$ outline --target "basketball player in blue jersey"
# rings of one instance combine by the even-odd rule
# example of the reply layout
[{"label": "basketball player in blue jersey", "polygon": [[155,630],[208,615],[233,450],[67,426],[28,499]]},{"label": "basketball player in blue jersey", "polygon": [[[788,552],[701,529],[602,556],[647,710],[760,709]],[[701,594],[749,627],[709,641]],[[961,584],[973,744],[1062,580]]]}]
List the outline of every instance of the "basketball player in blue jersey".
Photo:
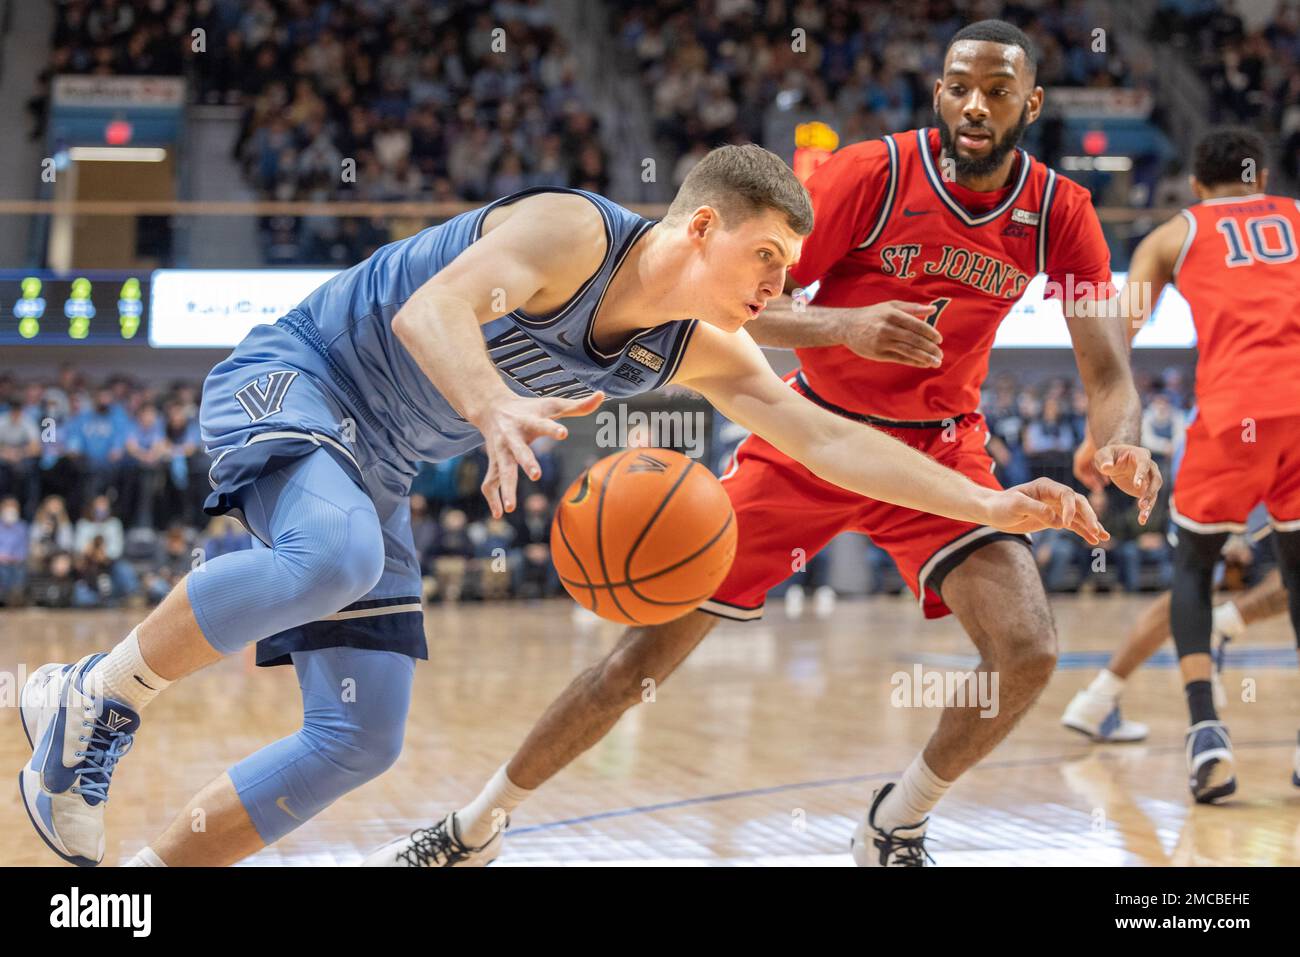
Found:
[{"label": "basketball player in blue jersey", "polygon": [[[782,160],[757,146],[726,146],[709,153],[690,173],[664,220],[656,224],[589,192],[551,188],[518,193],[382,248],[367,260],[330,280],[275,324],[258,327],[207,377],[200,422],[212,460],[210,514],[238,513],[257,541],[255,549],[214,558],[191,573],[117,647],[70,664],[46,664],[28,681],[20,714],[34,754],[20,774],[22,798],[38,835],[63,859],[86,866],[103,860],[105,807],[113,771],[134,740],[145,705],[170,684],[256,640],[259,665],[293,663],[303,692],[303,728],[231,767],[199,792],[164,833],[129,863],[158,865],[228,865],[270,844],[391,765],[401,750],[415,660],[427,657],[407,496],[418,467],[484,445],[490,464],[482,489],[494,517],[515,509],[518,469],[540,476],[529,442],[541,436],[565,438],[563,418],[591,413],[607,395],[627,396],[676,382],[700,392],[728,417],[757,433],[828,480],[870,497],[1015,532],[1069,527],[1093,544],[1107,536],[1083,497],[1045,479],[1006,492],[986,489],[876,430],[821,409],[782,383],[742,327],[776,296],[813,223],[809,196]],[[196,834],[190,823],[201,808],[207,826]]]}]

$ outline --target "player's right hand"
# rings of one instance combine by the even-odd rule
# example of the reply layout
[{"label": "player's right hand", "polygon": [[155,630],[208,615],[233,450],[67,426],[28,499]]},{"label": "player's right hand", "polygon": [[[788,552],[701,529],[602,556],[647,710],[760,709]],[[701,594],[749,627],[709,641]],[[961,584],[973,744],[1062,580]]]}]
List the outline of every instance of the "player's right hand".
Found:
[{"label": "player's right hand", "polygon": [[485,450],[488,456],[488,471],[480,488],[495,519],[515,509],[519,466],[533,481],[541,477],[541,469],[530,447],[532,441],[545,435],[561,441],[568,436],[567,428],[553,420],[564,417],[583,416],[595,411],[604,400],[603,393],[598,392],[584,399],[530,398],[513,394],[496,402],[469,421],[483,434]]},{"label": "player's right hand", "polygon": [[932,304],[892,300],[866,307],[845,310],[841,321],[841,343],[860,356],[877,361],[892,362],[928,369],[938,368],[944,355],[939,347],[943,337],[926,319],[935,311]]},{"label": "player's right hand", "polygon": [[1060,528],[1072,531],[1093,546],[1111,537],[1102,526],[1088,500],[1069,487],[1046,478],[1040,478],[1033,481],[994,493],[986,524],[1004,531],[1016,533],[1027,533],[1050,528]]}]

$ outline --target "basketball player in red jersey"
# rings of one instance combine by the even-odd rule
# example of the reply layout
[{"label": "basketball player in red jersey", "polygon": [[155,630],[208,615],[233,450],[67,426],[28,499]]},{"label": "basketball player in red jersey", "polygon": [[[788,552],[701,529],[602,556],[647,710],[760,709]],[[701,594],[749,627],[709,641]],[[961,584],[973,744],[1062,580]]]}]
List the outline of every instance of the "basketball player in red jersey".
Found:
[{"label": "basketball player in red jersey", "polygon": [[[1094,465],[1127,492],[1139,497],[1144,521],[1162,481],[1147,451],[1138,446],[1140,404],[1128,365],[1122,318],[1092,318],[1096,301],[1112,295],[1107,249],[1086,191],[1044,167],[1015,145],[1043,105],[1027,37],[1008,23],[984,21],[960,30],[951,43],[933,96],[939,129],[912,131],[844,148],[808,180],[816,221],[791,276],[804,286],[820,279],[816,306],[794,310],[787,299],[750,323],[760,344],[796,347],[804,368],[790,379],[791,388],[845,417],[876,426],[983,485],[996,488],[983,420],[975,411],[997,326],[1033,275],[1044,270],[1065,307],[1090,405],[1091,429],[1102,441]],[[1001,742],[1043,688],[1055,667],[1056,641],[1051,614],[1026,538],[861,498],[827,483],[756,435],[749,437],[723,481],[738,516],[738,552],[728,580],[702,609],[663,626],[631,628],[608,656],[578,677],[547,710],[514,757],[467,807],[372,854],[366,863],[391,866],[485,864],[499,854],[502,823],[529,793],[606,734],[625,710],[641,700],[644,679],[663,682],[722,617],[745,620],[761,617],[765,593],[789,575],[796,555],[812,556],[840,531],[861,531],[890,552],[930,618],[954,612],[981,652],[980,670],[999,675],[997,716],[982,718],[978,707],[944,709],[937,732],[899,781],[880,790],[853,839],[858,864],[899,866],[924,864],[926,816],[954,780]]]},{"label": "basketball player in red jersey", "polygon": [[[1266,194],[1265,145],[1258,135],[1246,130],[1222,129],[1207,133],[1195,150],[1191,186],[1200,201],[1150,233],[1134,252],[1123,299],[1133,304],[1134,329],[1147,319],[1164,285],[1172,283],[1189,303],[1198,338],[1197,413],[1187,433],[1185,451],[1174,482],[1169,513],[1178,531],[1169,617],[1191,716],[1186,748],[1190,789],[1197,802],[1212,803],[1236,791],[1235,767],[1227,729],[1217,714],[1212,694],[1212,581],[1214,565],[1230,532],[1245,532],[1248,515],[1261,501],[1267,508],[1292,623],[1300,636],[1300,374],[1300,323],[1293,306],[1300,294],[1300,212],[1294,199]],[[1300,788],[1300,751],[1291,781]]]}]

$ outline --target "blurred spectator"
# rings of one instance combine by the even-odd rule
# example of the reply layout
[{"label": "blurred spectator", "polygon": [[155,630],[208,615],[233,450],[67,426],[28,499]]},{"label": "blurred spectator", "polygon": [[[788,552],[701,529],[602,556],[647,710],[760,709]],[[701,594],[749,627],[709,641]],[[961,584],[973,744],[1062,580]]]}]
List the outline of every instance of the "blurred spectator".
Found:
[{"label": "blurred spectator", "polygon": [[193,525],[203,520],[202,505],[206,495],[208,470],[210,463],[200,439],[196,405],[186,404],[183,393],[178,393],[177,397],[165,407],[165,420],[163,428],[163,440],[166,458],[166,469],[159,506],[159,521],[169,523],[177,519]]},{"label": "blurred spectator", "polygon": [[459,509],[448,509],[443,513],[436,540],[430,554],[433,577],[426,585],[432,587],[428,597],[436,596],[446,601],[454,602],[460,599],[465,588],[470,559],[474,557],[474,544],[469,533],[467,515]]},{"label": "blurred spectator", "polygon": [[0,604],[11,606],[21,603],[21,595],[26,583],[29,547],[29,527],[22,519],[18,501],[15,497],[9,496],[0,501]]},{"label": "blurred spectator", "polygon": [[252,537],[240,522],[232,515],[226,515],[213,517],[206,528],[203,538],[203,561],[209,561],[223,555],[253,547]]},{"label": "blurred spectator", "polygon": [[125,537],[121,520],[112,514],[108,495],[98,495],[92,501],[87,515],[76,523],[74,542],[80,580],[75,599],[78,605],[101,604],[124,598],[134,593],[138,585],[138,577],[131,565],[122,559]]},{"label": "blurred spectator", "polygon": [[152,603],[160,602],[178,581],[192,570],[194,558],[191,552],[192,542],[184,526],[177,523],[170,526],[157,545],[156,553],[142,581],[145,596]]},{"label": "blurred spectator", "polygon": [[506,598],[512,590],[512,565],[518,561],[517,553],[512,547],[516,538],[516,531],[506,519],[489,517],[483,528],[483,537],[476,550],[480,575],[480,597],[486,600]]},{"label": "blurred spectator", "polygon": [[124,532],[121,520],[112,514],[108,495],[100,494],[93,499],[85,516],[77,522],[75,527],[74,550],[79,554],[83,553],[95,537],[102,538],[107,555],[112,558],[120,558],[124,545]]},{"label": "blurred spectator", "polygon": [[1006,486],[1021,484],[1027,480],[1028,470],[1025,462],[1022,438],[1026,422],[1020,413],[1014,377],[1002,375],[995,380],[992,403],[983,407],[989,436],[988,451],[995,461],[998,478]]},{"label": "blurred spectator", "polygon": [[62,498],[58,496],[49,496],[42,501],[33,518],[30,529],[30,562],[34,568],[46,568],[56,554],[70,552],[74,549],[74,530]]},{"label": "blurred spectator", "polygon": [[[516,534],[516,558],[513,564],[514,591],[520,598],[545,598],[559,593],[560,583],[550,557],[550,530],[554,511],[549,498],[543,492],[532,492],[525,495],[522,507],[508,516],[514,523]],[[558,482],[558,469],[554,466],[543,465],[544,479],[549,468]],[[539,452],[535,442],[534,451]]]},{"label": "blurred spectator", "polygon": [[156,408],[150,404],[144,404],[137,409],[135,420],[126,435],[122,480],[121,512],[126,518],[126,523],[129,528],[153,526],[155,502],[165,477],[168,444],[164,441],[164,429]]},{"label": "blurred spectator", "polygon": [[1172,576],[1172,554],[1166,535],[1169,486],[1163,487],[1146,525],[1139,525],[1136,501],[1112,484],[1105,488],[1104,508],[1097,513],[1112,536],[1106,548],[1117,560],[1119,580],[1125,591],[1163,590],[1169,587]]},{"label": "blurred spectator", "polygon": [[1050,592],[1077,591],[1082,583],[1088,578],[1093,562],[1093,555],[1084,541],[1071,533],[1056,529],[1048,529],[1033,535],[1033,551],[1046,589]]},{"label": "blurred spectator", "polygon": [[1063,413],[1059,398],[1054,395],[1050,395],[1043,401],[1041,415],[1029,422],[1024,431],[1024,450],[1031,474],[1035,477],[1045,476],[1059,482],[1072,485],[1072,455],[1082,437],[1076,434],[1074,428]]},{"label": "blurred spectator", "polygon": [[112,388],[102,387],[96,391],[93,407],[74,415],[66,425],[66,447],[68,455],[75,461],[79,470],[83,500],[98,496],[117,485],[120,475],[120,468],[125,448],[126,431],[123,414],[114,406]]},{"label": "blurred spectator", "polygon": [[13,495],[18,500],[20,511],[29,517],[34,510],[39,493],[39,474],[38,467],[40,451],[39,432],[36,424],[24,409],[16,395],[10,398],[8,408],[0,417],[0,495]]},{"label": "blurred spectator", "polygon": [[71,554],[67,552],[57,552],[50,557],[47,563],[33,574],[28,588],[29,598],[33,604],[44,607],[59,608],[72,607],[77,580],[75,568]]},{"label": "blurred spectator", "polygon": [[1168,394],[1161,392],[1153,395],[1143,414],[1142,421],[1141,444],[1150,450],[1154,461],[1164,474],[1168,477],[1171,462],[1175,452],[1182,444],[1186,430],[1186,423],[1182,412],[1175,408]]}]

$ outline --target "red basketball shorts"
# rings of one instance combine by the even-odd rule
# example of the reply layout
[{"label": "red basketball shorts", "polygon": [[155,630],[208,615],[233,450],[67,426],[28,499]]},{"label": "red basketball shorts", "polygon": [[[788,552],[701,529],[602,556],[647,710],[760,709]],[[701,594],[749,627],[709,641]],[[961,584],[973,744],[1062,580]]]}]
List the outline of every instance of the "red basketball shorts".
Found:
[{"label": "red basketball shorts", "polygon": [[1275,531],[1300,531],[1300,416],[1263,419],[1211,436],[1203,419],[1197,416],[1187,430],[1183,457],[1177,471],[1171,501],[1171,520],[1177,525],[1194,533],[1245,532],[1249,513],[1262,501]]},{"label": "red basketball shorts", "polygon": [[[738,520],[737,553],[729,575],[712,598],[700,607],[704,611],[737,621],[761,618],[767,592],[800,568],[840,532],[860,532],[889,553],[929,619],[950,614],[938,591],[944,576],[974,550],[995,540],[1012,539],[1028,544],[1028,537],[869,499],[823,480],[755,434],[742,441],[723,480]],[[994,463],[985,448],[989,433],[982,416],[968,413],[947,426],[916,428],[875,426],[985,487],[1002,488],[992,473]]]}]

